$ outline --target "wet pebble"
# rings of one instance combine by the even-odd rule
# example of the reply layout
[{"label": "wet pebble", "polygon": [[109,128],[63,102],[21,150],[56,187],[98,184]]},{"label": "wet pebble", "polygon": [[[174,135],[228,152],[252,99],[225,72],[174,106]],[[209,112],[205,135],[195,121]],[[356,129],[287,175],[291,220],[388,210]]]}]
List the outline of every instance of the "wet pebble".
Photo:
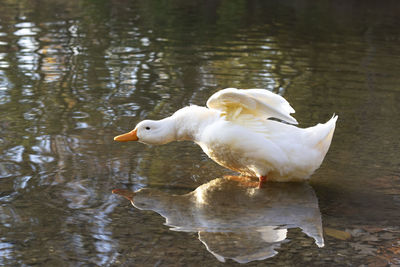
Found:
[{"label": "wet pebble", "polygon": [[365,235],[360,238],[361,240],[366,242],[370,241],[374,241],[373,242],[380,240],[376,237],[378,236],[372,235]]},{"label": "wet pebble", "polygon": [[357,237],[358,237],[364,234],[365,232],[364,230],[356,228],[357,229],[346,229],[346,232],[349,232],[352,236]]},{"label": "wet pebble", "polygon": [[325,234],[329,236],[333,237],[337,239],[343,240],[347,240],[351,238],[351,234],[345,231],[340,230],[332,228],[326,227],[324,229]]},{"label": "wet pebble", "polygon": [[391,233],[388,232],[384,233],[380,235],[379,234],[379,238],[387,240],[393,239],[394,237],[395,236]]}]

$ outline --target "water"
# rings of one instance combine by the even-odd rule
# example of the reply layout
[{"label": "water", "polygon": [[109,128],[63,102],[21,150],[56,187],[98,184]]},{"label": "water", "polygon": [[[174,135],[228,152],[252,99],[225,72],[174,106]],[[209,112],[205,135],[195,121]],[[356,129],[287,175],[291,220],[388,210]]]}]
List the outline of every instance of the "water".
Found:
[{"label": "water", "polygon": [[[191,194],[195,189],[231,172],[213,163],[192,142],[173,143],[160,147],[113,142],[113,136],[129,130],[143,118],[159,119],[188,104],[203,105],[212,93],[225,87],[265,88],[284,95],[296,110],[296,119],[305,127],[327,121],[335,111],[339,118],[332,145],[322,166],[313,176],[307,192],[317,200],[323,229],[324,247],[318,248],[313,237],[298,224],[282,227],[289,222],[268,222],[267,217],[258,217],[267,224],[287,229],[285,241],[281,230],[278,244],[267,258],[264,252],[250,259],[249,265],[375,265],[400,264],[400,165],[398,136],[400,131],[399,109],[400,91],[400,4],[394,0],[381,3],[373,1],[247,1],[29,1],[1,1],[0,20],[0,217],[0,265],[48,266],[115,265],[221,265],[221,254],[230,265],[238,264],[238,253],[251,250],[252,240],[260,240],[263,249],[266,241],[253,236],[249,239],[238,230],[233,222],[244,218],[230,213],[222,232],[216,235],[196,227],[183,231],[170,231],[171,224],[164,224],[167,216],[163,210],[134,208],[127,200],[110,192],[114,187],[135,191],[145,187],[166,196]],[[260,192],[259,201],[263,195],[279,195],[279,188]],[[252,211],[264,216],[267,212],[261,207]]]}]

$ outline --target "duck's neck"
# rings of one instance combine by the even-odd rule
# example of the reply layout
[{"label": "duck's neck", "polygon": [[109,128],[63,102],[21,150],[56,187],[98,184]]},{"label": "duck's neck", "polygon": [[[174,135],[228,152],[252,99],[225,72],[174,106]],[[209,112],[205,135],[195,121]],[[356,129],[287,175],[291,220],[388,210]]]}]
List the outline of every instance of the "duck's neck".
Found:
[{"label": "duck's neck", "polygon": [[209,109],[205,107],[195,106],[189,106],[179,110],[174,114],[170,117],[175,121],[176,137],[176,141],[182,141],[186,140],[195,141],[195,142],[199,140],[201,134],[206,126],[210,124],[214,120],[218,118],[218,112]]}]

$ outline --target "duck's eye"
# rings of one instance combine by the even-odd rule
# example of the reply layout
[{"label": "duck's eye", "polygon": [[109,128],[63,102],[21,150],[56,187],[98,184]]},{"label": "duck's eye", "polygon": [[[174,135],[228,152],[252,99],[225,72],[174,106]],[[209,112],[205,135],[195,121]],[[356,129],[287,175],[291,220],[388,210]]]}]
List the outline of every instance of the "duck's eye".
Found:
[{"label": "duck's eye", "polygon": [[150,130],[150,127],[145,127],[146,130]]}]

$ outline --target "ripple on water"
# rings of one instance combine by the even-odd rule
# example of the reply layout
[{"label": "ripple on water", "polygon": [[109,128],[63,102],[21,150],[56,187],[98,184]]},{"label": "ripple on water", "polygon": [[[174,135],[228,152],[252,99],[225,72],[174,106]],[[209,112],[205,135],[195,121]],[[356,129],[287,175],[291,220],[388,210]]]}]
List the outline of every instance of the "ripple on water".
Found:
[{"label": "ripple on water", "polygon": [[4,154],[7,158],[15,162],[22,162],[23,160],[22,155],[25,149],[22,145],[18,145],[18,146],[13,147],[5,151]]},{"label": "ripple on water", "polygon": [[37,34],[40,30],[40,29],[36,27],[33,27],[29,28],[22,28],[14,32],[14,35],[19,36],[33,36]]},{"label": "ripple on water", "polygon": [[0,243],[0,256],[1,254],[0,261],[0,265],[6,266],[7,261],[5,260],[9,260],[13,258],[14,246],[14,245],[9,242],[6,242],[1,240]]},{"label": "ripple on water", "polygon": [[32,177],[33,176],[27,175],[25,176],[19,176],[14,179],[14,189],[17,190],[26,188],[27,185],[29,181]]},{"label": "ripple on water", "polygon": [[0,179],[3,178],[13,177],[16,176],[21,175],[21,167],[16,163],[9,161],[0,161]]},{"label": "ripple on water", "polygon": [[89,113],[81,111],[76,111],[72,113],[72,118],[77,119],[82,119],[90,117]]},{"label": "ripple on water", "polygon": [[41,155],[30,154],[29,157],[30,161],[37,164],[41,164],[53,162],[55,159],[55,158],[51,156],[47,156]]}]

